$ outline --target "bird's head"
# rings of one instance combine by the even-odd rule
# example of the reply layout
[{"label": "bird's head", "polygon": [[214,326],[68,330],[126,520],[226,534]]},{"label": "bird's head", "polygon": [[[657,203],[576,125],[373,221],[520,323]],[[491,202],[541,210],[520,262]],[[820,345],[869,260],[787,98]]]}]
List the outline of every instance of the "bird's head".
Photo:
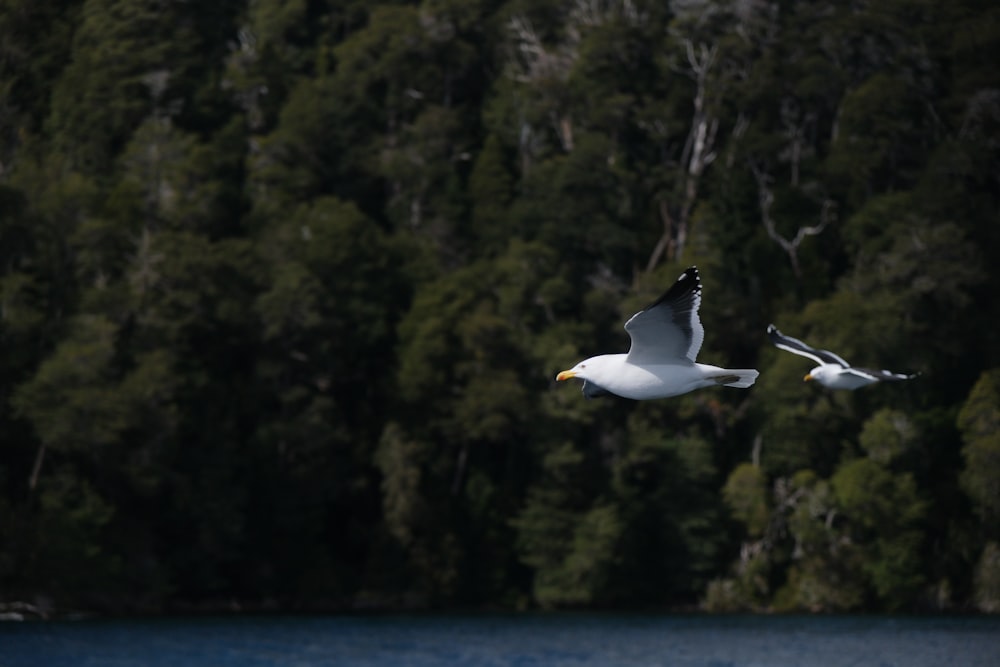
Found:
[{"label": "bird's head", "polygon": [[587,371],[587,362],[585,361],[579,363],[572,368],[568,370],[561,371],[556,377],[556,380],[560,382],[574,378],[585,380],[589,379]]},{"label": "bird's head", "polygon": [[614,367],[611,359],[616,355],[601,355],[583,360],[570,369],[560,372],[556,377],[556,381],[563,381],[574,378],[598,383],[599,385],[606,374],[605,370],[610,373]]},{"label": "bird's head", "polygon": [[830,381],[832,381],[836,372],[840,370],[839,366],[832,364],[823,364],[812,369],[809,373],[804,376],[804,381],[815,381],[821,384],[825,384]]}]

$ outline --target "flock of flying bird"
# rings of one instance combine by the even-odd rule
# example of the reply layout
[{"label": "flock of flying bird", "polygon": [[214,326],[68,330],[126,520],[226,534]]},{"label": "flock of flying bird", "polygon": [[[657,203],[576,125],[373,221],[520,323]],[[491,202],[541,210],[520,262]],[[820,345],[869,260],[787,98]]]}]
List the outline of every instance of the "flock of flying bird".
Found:
[{"label": "flock of flying bird", "polygon": [[[628,354],[605,354],[586,359],[556,376],[557,382],[573,378],[583,379],[583,393],[588,398],[611,394],[635,400],[647,400],[680,395],[703,387],[720,386],[747,388],[753,385],[759,373],[754,369],[727,369],[695,362],[704,338],[704,330],[698,315],[702,289],[697,267],[687,269],[664,295],[648,307],[633,315],[623,326],[632,340]],[[804,377],[828,388],[852,390],[878,382],[907,380],[916,376],[852,366],[833,352],[813,348],[800,340],[784,335],[772,324],[766,329],[770,340],[778,348],[810,359],[819,364]]]}]

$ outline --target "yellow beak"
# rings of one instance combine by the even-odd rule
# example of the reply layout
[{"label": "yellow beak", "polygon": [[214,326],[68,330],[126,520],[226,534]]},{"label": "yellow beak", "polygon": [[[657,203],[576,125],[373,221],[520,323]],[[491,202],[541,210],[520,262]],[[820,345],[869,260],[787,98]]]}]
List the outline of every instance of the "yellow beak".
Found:
[{"label": "yellow beak", "polygon": [[806,374],[804,378],[804,381],[809,381],[814,379],[811,373],[810,374]]},{"label": "yellow beak", "polygon": [[571,370],[567,370],[559,373],[556,378],[557,381],[563,381],[575,377],[575,373]]}]

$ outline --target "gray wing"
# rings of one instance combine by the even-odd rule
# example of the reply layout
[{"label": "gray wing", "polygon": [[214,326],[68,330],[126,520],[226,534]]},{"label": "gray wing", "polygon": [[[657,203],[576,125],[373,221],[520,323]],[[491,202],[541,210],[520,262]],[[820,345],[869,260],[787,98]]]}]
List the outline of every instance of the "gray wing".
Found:
[{"label": "gray wing", "polygon": [[899,381],[911,379],[917,376],[917,374],[904,374],[896,373],[886,370],[877,370],[855,367],[850,369],[859,375],[881,381]]},{"label": "gray wing", "polygon": [[773,344],[780,349],[814,360],[817,364],[835,364],[845,368],[850,368],[850,364],[837,355],[829,351],[816,349],[795,338],[784,335],[771,323],[767,329],[768,336]]},{"label": "gray wing", "polygon": [[625,327],[631,338],[631,345],[627,358],[628,362],[639,365],[693,363],[703,343],[704,331],[698,315],[702,289],[697,268],[691,267],[685,271],[666,293],[650,306],[634,315],[626,322]]}]

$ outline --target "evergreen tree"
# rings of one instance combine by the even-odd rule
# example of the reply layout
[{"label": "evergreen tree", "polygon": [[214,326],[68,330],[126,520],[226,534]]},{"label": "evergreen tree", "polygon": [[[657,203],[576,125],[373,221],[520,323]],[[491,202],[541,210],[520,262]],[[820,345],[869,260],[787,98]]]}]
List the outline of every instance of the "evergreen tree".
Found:
[{"label": "evergreen tree", "polygon": [[[998,230],[996,49],[1000,11],[988,2],[825,2],[424,0],[420,2],[66,0],[46,3],[0,2],[0,433],[0,588],[7,599],[50,595],[60,607],[147,611],[227,601],[290,609],[414,606],[586,607],[696,605],[715,610],[997,610],[998,552],[994,461]],[[622,323],[693,263],[705,280],[703,360],[763,371],[751,392],[708,391],[653,403],[586,399],[552,379],[560,368],[599,351],[628,349]],[[763,332],[769,322],[855,363],[921,373],[915,380],[836,393],[802,382],[806,360],[773,348]]]}]

